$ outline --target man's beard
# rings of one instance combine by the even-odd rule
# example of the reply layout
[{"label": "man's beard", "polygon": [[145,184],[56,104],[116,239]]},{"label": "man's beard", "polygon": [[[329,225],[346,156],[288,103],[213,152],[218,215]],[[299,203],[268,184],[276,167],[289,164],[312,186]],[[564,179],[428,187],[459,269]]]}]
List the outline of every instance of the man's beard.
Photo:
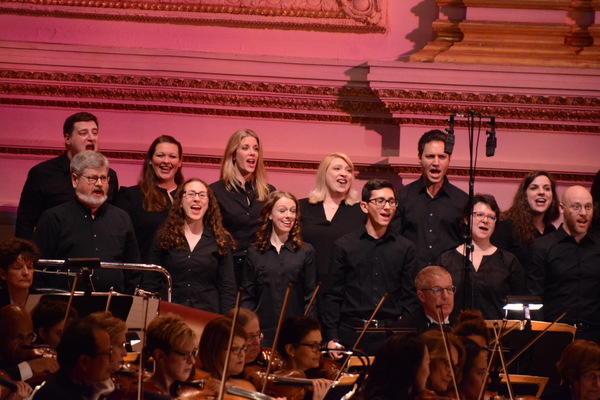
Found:
[{"label": "man's beard", "polygon": [[87,195],[76,192],[76,196],[80,202],[89,208],[96,208],[101,206],[107,199],[107,195],[105,193],[103,196],[99,197],[92,195]]}]

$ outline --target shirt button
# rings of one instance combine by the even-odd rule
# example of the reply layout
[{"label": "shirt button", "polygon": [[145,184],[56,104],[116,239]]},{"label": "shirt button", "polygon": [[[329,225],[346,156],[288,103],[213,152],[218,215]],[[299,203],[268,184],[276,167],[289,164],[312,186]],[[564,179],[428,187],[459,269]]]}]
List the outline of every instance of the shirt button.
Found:
[{"label": "shirt button", "polygon": [[188,257],[188,259],[191,258],[191,255],[188,255],[187,259]]},{"label": "shirt button", "polygon": [[428,215],[432,217],[433,215],[433,213],[431,213]]},{"label": "shirt button", "polygon": [[95,238],[98,236],[95,234],[92,236]]},{"label": "shirt button", "polygon": [[430,248],[428,249],[432,249],[432,245],[427,246]]},{"label": "shirt button", "polygon": [[94,250],[99,251],[99,249],[97,248]]}]

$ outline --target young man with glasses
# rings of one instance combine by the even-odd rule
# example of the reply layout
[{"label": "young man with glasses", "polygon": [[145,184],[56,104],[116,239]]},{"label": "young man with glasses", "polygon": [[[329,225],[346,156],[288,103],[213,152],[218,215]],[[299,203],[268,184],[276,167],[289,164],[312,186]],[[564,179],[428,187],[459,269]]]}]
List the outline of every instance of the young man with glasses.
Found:
[{"label": "young man with glasses", "polygon": [[556,231],[535,240],[532,250],[532,262],[527,270],[527,287],[529,294],[542,297],[543,305],[542,311],[546,321],[553,321],[564,311],[569,310],[561,322],[577,325],[576,338],[590,340],[600,344],[600,237],[589,232],[593,214],[593,202],[591,194],[582,186],[572,186],[563,193],[559,207],[564,222]]},{"label": "young man with glasses", "polygon": [[416,247],[418,268],[435,264],[437,257],[445,251],[455,248],[462,242],[461,217],[468,200],[468,195],[463,191],[449,182],[446,175],[452,155],[444,153],[447,135],[439,130],[431,130],[422,135],[418,143],[418,158],[422,171],[421,178],[403,187],[397,191],[397,199],[399,203],[392,227],[396,231],[414,243]]},{"label": "young man with glasses", "polygon": [[[417,307],[417,298],[414,290],[413,281],[416,271],[415,248],[411,242],[388,228],[395,211],[397,204],[392,184],[384,180],[374,179],[367,182],[363,188],[360,206],[367,218],[365,226],[356,231],[341,237],[335,242],[329,276],[330,278],[325,290],[323,320],[325,337],[330,343],[330,348],[335,348],[331,341],[339,341],[347,347],[353,346],[359,334],[355,329],[363,327],[386,292],[388,297],[375,317],[372,327],[384,328],[394,323],[402,316],[407,316],[413,313]],[[386,333],[368,333],[358,347],[373,355],[386,338]]]},{"label": "young man with glasses", "polygon": [[[140,258],[134,231],[129,215],[121,209],[106,203],[108,197],[109,167],[108,160],[100,153],[93,151],[87,151],[76,154],[71,161],[71,178],[72,186],[75,190],[75,199],[48,210],[42,214],[35,232],[34,240],[39,247],[42,259],[97,258],[104,262],[138,263]],[[94,270],[91,282],[95,291],[108,291],[112,286],[116,292],[132,294],[139,281],[140,274],[134,271],[123,271],[115,269]],[[35,287],[70,289],[70,283],[65,276],[37,274],[34,283]],[[78,289],[83,290],[89,282],[82,282]]]},{"label": "young man with glasses", "polygon": [[[22,191],[17,212],[15,235],[17,237],[31,240],[40,217],[45,210],[70,201],[73,196],[73,188],[71,183],[70,162],[75,155],[86,150],[98,151],[98,120],[94,115],[86,112],[80,112],[68,117],[65,121],[63,127],[63,135],[66,149],[64,154],[41,163],[33,167],[29,172]],[[109,202],[113,201],[118,190],[118,180],[115,171],[109,168],[108,175],[110,179],[107,193]]]},{"label": "young man with glasses", "polygon": [[113,392],[115,387],[110,377],[113,352],[108,332],[89,318],[73,321],[67,326],[63,334],[62,339],[57,350],[60,369],[57,373],[49,377],[46,381],[33,395],[34,400],[78,399],[87,400],[97,400]]},{"label": "young man with glasses", "polygon": [[448,271],[442,267],[438,266],[428,266],[421,270],[417,275],[414,282],[418,297],[421,307],[411,316],[402,319],[392,327],[415,329],[416,333],[420,334],[430,329],[439,329],[439,321],[441,316],[442,323],[447,326],[452,326],[455,319],[451,317],[454,307],[454,295],[457,289],[453,284],[452,277]]}]

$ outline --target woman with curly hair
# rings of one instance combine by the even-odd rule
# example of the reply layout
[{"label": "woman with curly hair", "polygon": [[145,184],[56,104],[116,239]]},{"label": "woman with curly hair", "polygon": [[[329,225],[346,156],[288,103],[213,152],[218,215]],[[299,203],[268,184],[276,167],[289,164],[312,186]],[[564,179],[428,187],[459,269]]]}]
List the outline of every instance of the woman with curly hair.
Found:
[{"label": "woman with curly hair", "polygon": [[[316,286],[317,269],[314,250],[311,245],[302,241],[299,222],[298,201],[290,192],[276,191],[269,194],[261,210],[257,240],[249,251],[244,268],[243,281],[244,292],[241,305],[252,310],[259,316],[266,347],[271,345],[288,283],[293,284],[286,311],[286,316],[303,315],[306,307]],[[311,316],[317,316],[316,307],[311,307]]]},{"label": "woman with curly hair", "polygon": [[552,175],[545,171],[533,171],[522,180],[516,193],[511,207],[503,213],[491,239],[492,244],[515,255],[525,269],[530,263],[530,257],[531,249],[534,239],[552,232],[556,229],[552,223],[559,217],[559,199],[556,192],[556,184]]},{"label": "woman with curly hair", "polygon": [[[233,271],[232,249],[233,241],[232,237],[222,226],[222,219],[216,199],[210,187],[200,179],[190,179],[184,183],[176,193],[167,221],[159,231],[151,252],[151,262],[162,266],[170,272],[173,280],[172,302],[211,312],[223,314],[234,306],[236,289]],[[158,291],[161,287],[161,275],[156,273],[147,273],[144,280],[144,289]]]},{"label": "woman with curly hair", "polygon": [[237,286],[241,285],[242,270],[248,249],[255,239],[260,209],[268,194],[276,189],[267,183],[267,175],[263,162],[262,147],[258,135],[250,129],[236,131],[229,139],[221,163],[220,180],[211,184],[211,188],[214,192],[223,217],[223,225],[232,235],[236,243],[236,251],[233,255]]},{"label": "woman with curly hair", "polygon": [[142,261],[147,262],[155,233],[166,220],[172,203],[175,192],[184,179],[181,171],[182,161],[182,144],[171,136],[163,135],[153,141],[145,157],[141,177],[137,185],[130,187],[121,187],[114,204],[127,212],[131,218],[134,228]]}]

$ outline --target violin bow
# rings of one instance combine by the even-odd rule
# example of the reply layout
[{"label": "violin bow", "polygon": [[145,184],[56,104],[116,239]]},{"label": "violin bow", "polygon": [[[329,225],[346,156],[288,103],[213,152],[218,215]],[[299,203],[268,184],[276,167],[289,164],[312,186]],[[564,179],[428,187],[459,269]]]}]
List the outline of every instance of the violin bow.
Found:
[{"label": "violin bow", "polygon": [[505,373],[510,400],[514,400],[514,395],[510,381],[509,375],[507,369],[507,365],[504,358],[503,351],[498,331],[500,330],[498,322],[495,322],[493,330],[495,335],[498,352],[502,367]]},{"label": "violin bow", "polygon": [[493,360],[497,350],[498,345],[498,341],[494,341],[494,346],[491,352],[491,354],[486,370],[485,377],[481,385],[479,394],[477,400],[481,400],[485,391],[486,386],[489,375],[489,374]]},{"label": "violin bow", "polygon": [[146,349],[146,332],[148,311],[149,305],[149,301],[148,297],[144,295],[143,300],[145,308],[144,314],[144,318],[142,330],[141,345],[141,350],[139,360],[139,366],[138,387],[137,400],[142,400],[143,388],[144,380],[143,382],[144,365],[144,361]]},{"label": "violin bow", "polygon": [[273,346],[268,359],[267,366],[265,372],[265,378],[260,392],[265,393],[266,388],[268,379],[271,369],[271,365],[272,361],[278,341],[281,328],[284,316],[287,306],[290,293],[291,293],[292,284],[293,283],[289,282],[285,294],[284,299],[281,310],[280,315],[275,334],[272,347]]},{"label": "violin bow", "polygon": [[74,278],[73,284],[71,290],[69,300],[67,306],[67,307],[63,321],[63,326],[64,328],[68,319],[69,313],[71,309],[75,291],[78,280],[80,276],[80,272],[77,272]]},{"label": "violin bow", "polygon": [[453,384],[457,399],[461,398],[459,393],[458,388],[457,382],[454,370],[454,366],[451,355],[449,347],[448,339],[445,332],[443,322],[442,308],[440,304],[436,307],[438,322],[446,354],[449,363],[449,367],[451,374]]},{"label": "violin bow", "polygon": [[114,286],[111,286],[108,293],[107,304],[106,302],[105,312],[108,312],[109,310],[112,297],[114,290]]},{"label": "violin bow", "polygon": [[322,283],[323,282],[319,282],[316,286],[314,291],[307,306],[305,310],[304,316],[308,316],[310,310],[312,306],[321,287]]},{"label": "violin bow", "polygon": [[243,291],[243,287],[238,290],[235,307],[235,311],[233,317],[232,322],[226,355],[221,376],[220,388],[218,398],[218,400],[222,400],[225,393],[225,389],[227,376],[227,371],[229,364],[233,342],[235,330],[236,325],[239,312],[241,299],[241,295]]}]

